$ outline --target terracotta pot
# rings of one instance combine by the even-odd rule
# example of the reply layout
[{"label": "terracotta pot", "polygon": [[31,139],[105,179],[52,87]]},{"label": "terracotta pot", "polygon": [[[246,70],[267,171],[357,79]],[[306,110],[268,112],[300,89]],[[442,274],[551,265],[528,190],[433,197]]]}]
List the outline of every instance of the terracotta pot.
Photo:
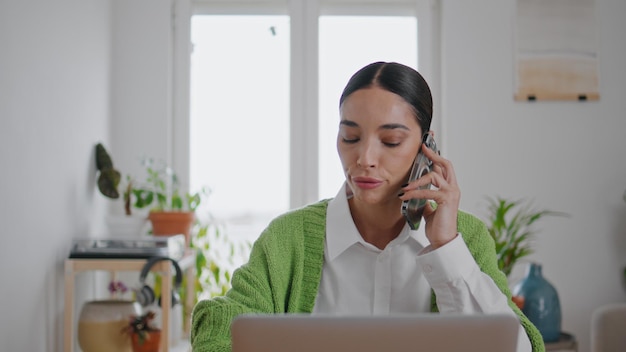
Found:
[{"label": "terracotta pot", "polygon": [[191,229],[195,219],[195,215],[194,212],[171,211],[172,212],[162,211],[151,211],[148,217],[152,225],[152,231],[155,236],[169,236],[181,234],[185,234],[185,241],[187,246],[189,246]]},{"label": "terracotta pot", "polygon": [[140,342],[139,336],[136,332],[131,335],[132,348],[133,352],[159,352],[161,336],[161,330],[155,331],[149,331],[147,336],[144,340]]}]

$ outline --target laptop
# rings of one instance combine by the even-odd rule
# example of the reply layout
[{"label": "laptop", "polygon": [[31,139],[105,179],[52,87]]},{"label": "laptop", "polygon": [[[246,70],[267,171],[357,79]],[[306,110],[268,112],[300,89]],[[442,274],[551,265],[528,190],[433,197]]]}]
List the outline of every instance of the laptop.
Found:
[{"label": "laptop", "polygon": [[411,351],[446,352],[471,351],[490,352],[516,351],[519,322],[515,316],[505,315],[469,315],[424,313],[420,314],[389,316],[341,316],[298,314],[260,315],[240,315],[232,322],[232,352],[384,352],[406,352]]}]

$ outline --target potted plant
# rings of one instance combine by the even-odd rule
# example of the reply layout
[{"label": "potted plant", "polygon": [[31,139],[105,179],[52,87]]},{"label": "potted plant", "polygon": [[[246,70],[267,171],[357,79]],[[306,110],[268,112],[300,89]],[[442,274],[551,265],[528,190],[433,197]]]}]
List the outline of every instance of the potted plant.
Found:
[{"label": "potted plant", "polygon": [[122,328],[122,333],[129,335],[131,339],[131,343],[133,352],[158,352],[159,350],[161,337],[161,330],[154,325],[155,313],[149,310],[146,313],[138,315],[131,315],[127,325]]},{"label": "potted plant", "polygon": [[187,247],[190,245],[191,230],[195,220],[195,212],[203,200],[209,193],[206,188],[194,193],[182,191],[177,175],[169,166],[162,162],[158,163],[153,158],[145,158],[142,162],[147,174],[145,182],[141,184],[135,184],[131,190],[131,195],[134,200],[133,206],[137,208],[149,208],[148,218],[152,224],[152,231],[154,235],[166,235],[185,234]]},{"label": "potted plant", "polygon": [[[142,183],[129,175],[127,175],[123,184],[121,174],[114,166],[111,157],[101,142],[96,147],[96,165],[98,172],[98,190],[106,197],[113,199],[118,199],[123,195],[124,212],[127,218],[117,222],[130,222],[135,210],[148,209],[147,219],[152,223],[152,234],[157,235],[166,235],[185,234],[187,247],[190,243],[190,232],[195,220],[195,212],[204,198],[210,193],[204,188],[198,192],[185,192],[181,189],[179,180],[175,172],[165,163],[156,161],[152,158],[144,158],[141,163],[146,172],[146,178]],[[134,217],[136,223],[142,226],[146,219],[145,215],[140,217]]]},{"label": "potted plant", "polygon": [[547,216],[568,216],[568,214],[551,210],[539,209],[533,208],[532,201],[522,200],[510,200],[500,197],[488,197],[488,215],[486,223],[490,234],[495,242],[499,268],[509,277],[513,268],[520,259],[533,253],[532,242],[538,230],[532,226],[539,220]]},{"label": "potted plant", "polygon": [[[568,216],[565,213],[542,209],[535,209],[532,205],[532,201],[523,200],[509,200],[498,196],[496,197],[487,197],[488,205],[488,217],[486,222],[490,234],[495,242],[498,264],[499,269],[508,277],[509,277],[515,265],[520,259],[533,253],[532,242],[538,231],[533,226],[537,221],[546,216]],[[524,296],[513,295],[512,300],[521,310],[524,306],[525,300]]]}]

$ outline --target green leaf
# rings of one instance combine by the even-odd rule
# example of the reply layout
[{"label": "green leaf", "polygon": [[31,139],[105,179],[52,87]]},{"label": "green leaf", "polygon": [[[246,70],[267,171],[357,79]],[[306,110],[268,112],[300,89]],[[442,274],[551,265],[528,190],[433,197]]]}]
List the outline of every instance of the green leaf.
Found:
[{"label": "green leaf", "polygon": [[135,200],[134,206],[137,208],[144,208],[152,204],[152,203],[154,199],[154,193],[151,191],[146,190],[142,189],[134,189],[132,193],[134,194]]},{"label": "green leaf", "polygon": [[202,271],[205,266],[206,268],[207,262],[206,257],[202,251],[198,251],[196,259],[196,270],[199,276]]},{"label": "green leaf", "polygon": [[182,199],[178,193],[176,192],[172,194],[171,207],[173,209],[179,210],[183,209],[183,203]]},{"label": "green leaf", "polygon": [[97,170],[101,171],[104,169],[113,169],[113,163],[111,158],[104,146],[100,143],[99,142],[96,146],[96,164]]},{"label": "green leaf", "polygon": [[201,202],[201,198],[199,193],[195,193],[197,194],[187,194],[187,206],[189,210],[194,211],[195,211],[200,204]]},{"label": "green leaf", "polygon": [[101,171],[97,181],[98,188],[101,193],[108,198],[117,199],[120,195],[117,188],[120,182],[121,177],[120,172],[114,169],[110,168],[106,168]]},{"label": "green leaf", "polygon": [[524,200],[508,200],[498,196],[496,197],[487,197],[487,208],[488,214],[486,223],[488,228],[488,232],[494,240],[498,263],[499,268],[508,276],[516,262],[521,258],[534,253],[531,244],[534,237],[539,231],[531,226],[544,217],[549,216],[567,216],[567,214],[550,210],[534,210],[531,202]]}]

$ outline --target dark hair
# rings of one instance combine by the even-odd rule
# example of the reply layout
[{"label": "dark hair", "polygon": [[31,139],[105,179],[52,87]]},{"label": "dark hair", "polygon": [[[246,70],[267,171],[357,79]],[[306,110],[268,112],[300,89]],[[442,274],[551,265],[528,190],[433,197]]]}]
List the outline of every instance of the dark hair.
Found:
[{"label": "dark hair", "polygon": [[431,92],[427,83],[421,75],[414,69],[399,63],[391,62],[374,62],[360,69],[351,77],[343,91],[339,103],[340,107],[347,97],[357,90],[374,86],[378,86],[399,96],[412,106],[419,124],[423,133],[429,131],[432,118],[433,105]]}]

